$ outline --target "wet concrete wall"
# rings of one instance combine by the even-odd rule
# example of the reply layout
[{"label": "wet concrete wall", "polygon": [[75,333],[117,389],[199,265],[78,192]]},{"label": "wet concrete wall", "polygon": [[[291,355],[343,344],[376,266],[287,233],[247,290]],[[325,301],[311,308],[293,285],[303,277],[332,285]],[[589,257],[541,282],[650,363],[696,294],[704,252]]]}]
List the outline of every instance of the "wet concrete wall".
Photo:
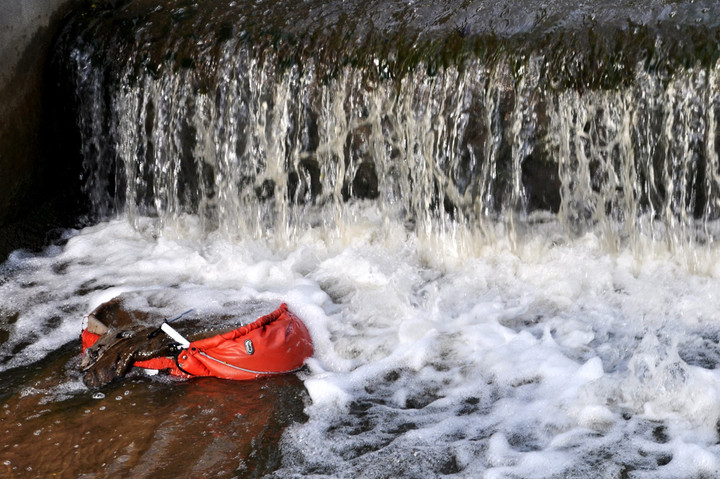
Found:
[{"label": "wet concrete wall", "polygon": [[50,49],[60,23],[65,14],[83,0],[3,0],[0,4],[0,225],[4,225],[19,218],[49,196],[54,190],[53,177],[59,170],[57,162],[64,159],[52,157],[53,148],[46,117],[48,108],[46,66]]}]

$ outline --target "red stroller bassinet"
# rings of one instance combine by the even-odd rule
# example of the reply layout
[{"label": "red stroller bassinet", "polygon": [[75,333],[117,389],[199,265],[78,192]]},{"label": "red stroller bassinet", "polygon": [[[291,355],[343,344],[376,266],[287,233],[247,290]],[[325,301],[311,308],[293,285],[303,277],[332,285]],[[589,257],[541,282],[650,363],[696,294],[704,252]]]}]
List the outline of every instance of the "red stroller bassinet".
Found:
[{"label": "red stroller bassinet", "polygon": [[[210,376],[226,379],[245,380],[297,371],[313,353],[313,347],[310,335],[304,323],[288,309],[286,304],[282,304],[277,310],[250,323],[229,332],[190,342],[178,335],[181,346],[176,355],[158,357],[146,360],[134,362],[133,366],[150,370],[167,370],[170,374],[181,377]],[[81,336],[83,351],[92,346],[102,336],[85,328]],[[168,334],[177,333],[171,327]]]}]

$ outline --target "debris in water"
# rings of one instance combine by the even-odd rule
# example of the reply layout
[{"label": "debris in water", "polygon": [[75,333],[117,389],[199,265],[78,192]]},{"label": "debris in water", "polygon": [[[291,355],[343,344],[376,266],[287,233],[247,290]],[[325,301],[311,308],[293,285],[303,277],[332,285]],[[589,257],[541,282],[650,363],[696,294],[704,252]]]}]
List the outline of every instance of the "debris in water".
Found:
[{"label": "debris in water", "polygon": [[[243,380],[297,371],[313,353],[312,341],[305,325],[283,304],[273,312],[263,316],[249,324],[226,331],[194,329],[201,332],[195,335],[192,343],[174,329],[165,320],[160,328],[138,324],[136,318],[142,317],[143,313],[129,313],[123,309],[121,298],[116,298],[101,305],[86,317],[87,325],[82,334],[84,356],[80,363],[84,384],[91,388],[101,387],[125,375],[135,366],[142,368],[149,372],[166,371],[175,376],[187,378],[194,376],[212,376],[227,379]],[[161,330],[168,334],[158,334]]]}]

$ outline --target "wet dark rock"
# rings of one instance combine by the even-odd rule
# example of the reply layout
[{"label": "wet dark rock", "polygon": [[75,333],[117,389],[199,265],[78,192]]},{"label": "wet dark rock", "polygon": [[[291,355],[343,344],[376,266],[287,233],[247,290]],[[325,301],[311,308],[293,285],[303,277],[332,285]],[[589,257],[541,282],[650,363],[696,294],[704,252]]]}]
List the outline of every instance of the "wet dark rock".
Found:
[{"label": "wet dark rock", "polygon": [[313,159],[305,159],[300,162],[297,168],[290,171],[288,175],[288,197],[291,202],[301,204],[310,203],[322,194],[322,185],[320,179],[320,169],[317,161]]},{"label": "wet dark rock", "polygon": [[126,375],[132,367],[134,362],[172,355],[171,346],[172,340],[163,334],[150,337],[156,328],[137,326],[123,329],[111,329],[96,342],[92,347],[87,349],[80,365],[83,372],[83,383],[90,388],[98,388]]},{"label": "wet dark rock", "polygon": [[85,350],[78,366],[83,375],[83,382],[90,388],[99,388],[125,376],[133,368],[133,362],[171,355],[172,340],[165,334],[158,334],[158,327],[146,324],[152,321],[145,312],[127,309],[122,298],[117,297],[100,305],[87,316],[87,328],[89,332],[100,335],[99,339],[90,347]]},{"label": "wet dark rock", "polygon": [[364,161],[359,164],[350,184],[352,188],[348,188],[348,184],[344,185],[342,193],[345,200],[351,197],[359,199],[375,199],[379,197],[378,182],[378,178],[373,161]]}]

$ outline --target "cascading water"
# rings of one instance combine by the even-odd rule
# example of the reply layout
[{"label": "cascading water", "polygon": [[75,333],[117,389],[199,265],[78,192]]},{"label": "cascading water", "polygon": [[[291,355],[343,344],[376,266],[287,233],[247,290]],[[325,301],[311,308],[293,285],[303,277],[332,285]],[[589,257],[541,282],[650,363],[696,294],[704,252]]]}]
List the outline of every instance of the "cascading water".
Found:
[{"label": "cascading water", "polygon": [[[133,0],[103,6],[93,2],[70,18],[58,44],[53,65],[78,131],[85,188],[98,224],[67,233],[64,242],[37,256],[17,250],[3,266],[0,287],[0,374],[10,385],[3,398],[5,441],[0,447],[7,473],[52,473],[67,437],[78,446],[60,470],[69,475],[173,475],[369,477],[713,477],[720,474],[720,371],[717,222],[720,211],[720,79],[720,8],[715,2],[629,4],[516,2],[341,2]],[[213,324],[286,302],[309,326],[317,352],[300,377],[253,386],[130,376],[94,399],[71,369],[81,316],[117,294],[151,318],[169,317],[191,308]],[[35,465],[22,458],[39,442],[49,445]],[[176,438],[195,437],[191,448]]]},{"label": "cascading water", "polygon": [[[421,233],[468,226],[474,234],[537,209],[552,210],[572,230],[601,226],[612,243],[639,232],[669,240],[712,239],[707,226],[718,216],[717,103],[717,52],[702,49],[715,38],[710,31],[677,23],[619,29],[548,32],[541,30],[499,39],[498,34],[457,28],[439,34],[413,31],[411,22],[400,31],[350,31],[337,52],[337,30],[351,26],[339,21],[329,33],[267,22],[258,28],[254,14],[245,16],[246,5],[230,2],[219,20],[217,5],[208,15],[201,6],[164,4],[139,14],[129,6],[117,16],[133,23],[132,31],[109,32],[92,46],[71,43],[69,75],[76,79],[89,193],[98,207],[126,212],[131,217],[156,215],[160,227],[188,213],[198,214],[210,230],[217,228],[240,234],[285,233],[320,223],[326,228],[337,228],[344,204],[351,198],[372,198],[383,216],[411,221]],[[79,27],[87,38],[102,34],[105,23]],[[158,30],[173,32],[174,44],[158,36]],[[320,219],[309,213],[311,204],[321,210]],[[671,27],[693,29],[680,36]]]}]

